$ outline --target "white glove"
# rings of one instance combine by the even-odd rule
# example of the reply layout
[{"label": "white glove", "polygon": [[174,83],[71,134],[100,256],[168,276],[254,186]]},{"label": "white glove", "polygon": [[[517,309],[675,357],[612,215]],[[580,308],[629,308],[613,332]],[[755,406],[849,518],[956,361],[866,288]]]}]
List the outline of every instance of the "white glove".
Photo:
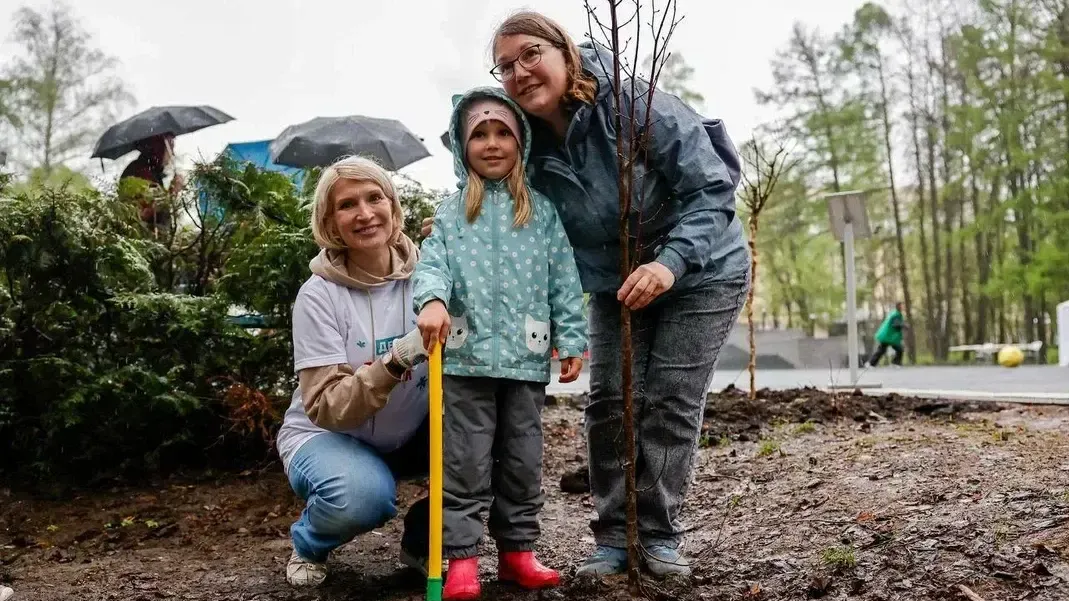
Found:
[{"label": "white glove", "polygon": [[422,335],[418,328],[412,330],[404,336],[393,341],[390,351],[392,362],[397,365],[402,367],[407,370],[427,359],[429,353],[424,349]]}]

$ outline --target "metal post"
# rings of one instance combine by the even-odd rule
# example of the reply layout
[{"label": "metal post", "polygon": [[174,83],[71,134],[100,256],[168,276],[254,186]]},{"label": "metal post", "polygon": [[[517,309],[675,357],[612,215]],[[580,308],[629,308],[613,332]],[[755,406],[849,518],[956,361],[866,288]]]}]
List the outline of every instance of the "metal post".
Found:
[{"label": "metal post", "polygon": [[848,219],[845,224],[843,237],[846,257],[845,275],[846,283],[849,365],[850,373],[851,387],[858,383],[858,366],[859,347],[856,308],[856,291],[853,225]]}]

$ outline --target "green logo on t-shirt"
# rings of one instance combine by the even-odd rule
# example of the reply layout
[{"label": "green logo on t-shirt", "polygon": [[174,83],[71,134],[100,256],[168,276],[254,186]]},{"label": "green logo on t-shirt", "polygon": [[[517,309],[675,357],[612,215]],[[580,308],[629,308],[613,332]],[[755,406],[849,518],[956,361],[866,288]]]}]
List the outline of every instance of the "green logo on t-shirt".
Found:
[{"label": "green logo on t-shirt", "polygon": [[376,339],[375,344],[375,352],[376,356],[380,356],[389,350],[392,342],[396,339],[402,337],[399,335],[397,336],[393,336],[381,339]]}]

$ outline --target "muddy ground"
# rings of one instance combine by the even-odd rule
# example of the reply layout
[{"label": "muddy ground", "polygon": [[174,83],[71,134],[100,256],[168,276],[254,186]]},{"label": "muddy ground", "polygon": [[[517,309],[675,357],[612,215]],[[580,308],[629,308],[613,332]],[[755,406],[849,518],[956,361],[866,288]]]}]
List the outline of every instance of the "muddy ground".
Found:
[{"label": "muddy ground", "polygon": [[[897,397],[836,396],[805,390],[762,394],[755,404],[734,390],[711,398],[701,454],[684,519],[690,527],[687,550],[695,562],[692,581],[649,588],[650,597],[677,600],[724,600],[853,599],[895,601],[971,599],[993,600],[1069,600],[1069,410],[1062,408],[937,403]],[[178,477],[155,483],[86,493],[52,502],[0,490],[0,582],[16,589],[14,601],[103,600],[391,600],[423,598],[424,579],[397,564],[400,519],[339,549],[331,558],[331,577],[321,589],[291,590],[282,577],[289,552],[288,527],[302,509],[276,464],[265,469],[235,474]],[[561,400],[546,409],[546,505],[540,555],[568,577],[593,544],[586,526],[592,504],[583,490],[581,416],[573,400]],[[601,599],[623,597],[625,586],[619,579],[591,584],[570,580],[559,590],[538,594],[492,584],[494,560],[490,548],[484,560],[484,599]],[[408,505],[426,489],[416,481],[400,486],[401,504]]]}]

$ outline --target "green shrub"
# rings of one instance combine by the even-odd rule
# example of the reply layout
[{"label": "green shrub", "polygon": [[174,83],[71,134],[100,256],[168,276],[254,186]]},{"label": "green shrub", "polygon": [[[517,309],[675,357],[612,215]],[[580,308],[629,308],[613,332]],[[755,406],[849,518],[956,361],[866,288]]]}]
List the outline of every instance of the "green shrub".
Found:
[{"label": "green shrub", "polygon": [[[285,176],[225,160],[197,167],[184,194],[162,200],[178,219],[154,232],[139,222],[137,201],[147,193],[144,182],[126,179],[107,194],[81,186],[12,185],[11,177],[0,176],[0,475],[15,487],[78,483],[119,476],[133,477],[184,466],[239,467],[271,456],[274,433],[294,387],[290,313],[299,288],[310,275],[308,264],[318,251],[310,233],[307,183],[303,193]],[[417,237],[421,218],[432,214],[437,194],[408,181],[398,188],[406,211],[406,231]],[[260,317],[262,328],[240,328],[229,316],[240,311]]]}]

